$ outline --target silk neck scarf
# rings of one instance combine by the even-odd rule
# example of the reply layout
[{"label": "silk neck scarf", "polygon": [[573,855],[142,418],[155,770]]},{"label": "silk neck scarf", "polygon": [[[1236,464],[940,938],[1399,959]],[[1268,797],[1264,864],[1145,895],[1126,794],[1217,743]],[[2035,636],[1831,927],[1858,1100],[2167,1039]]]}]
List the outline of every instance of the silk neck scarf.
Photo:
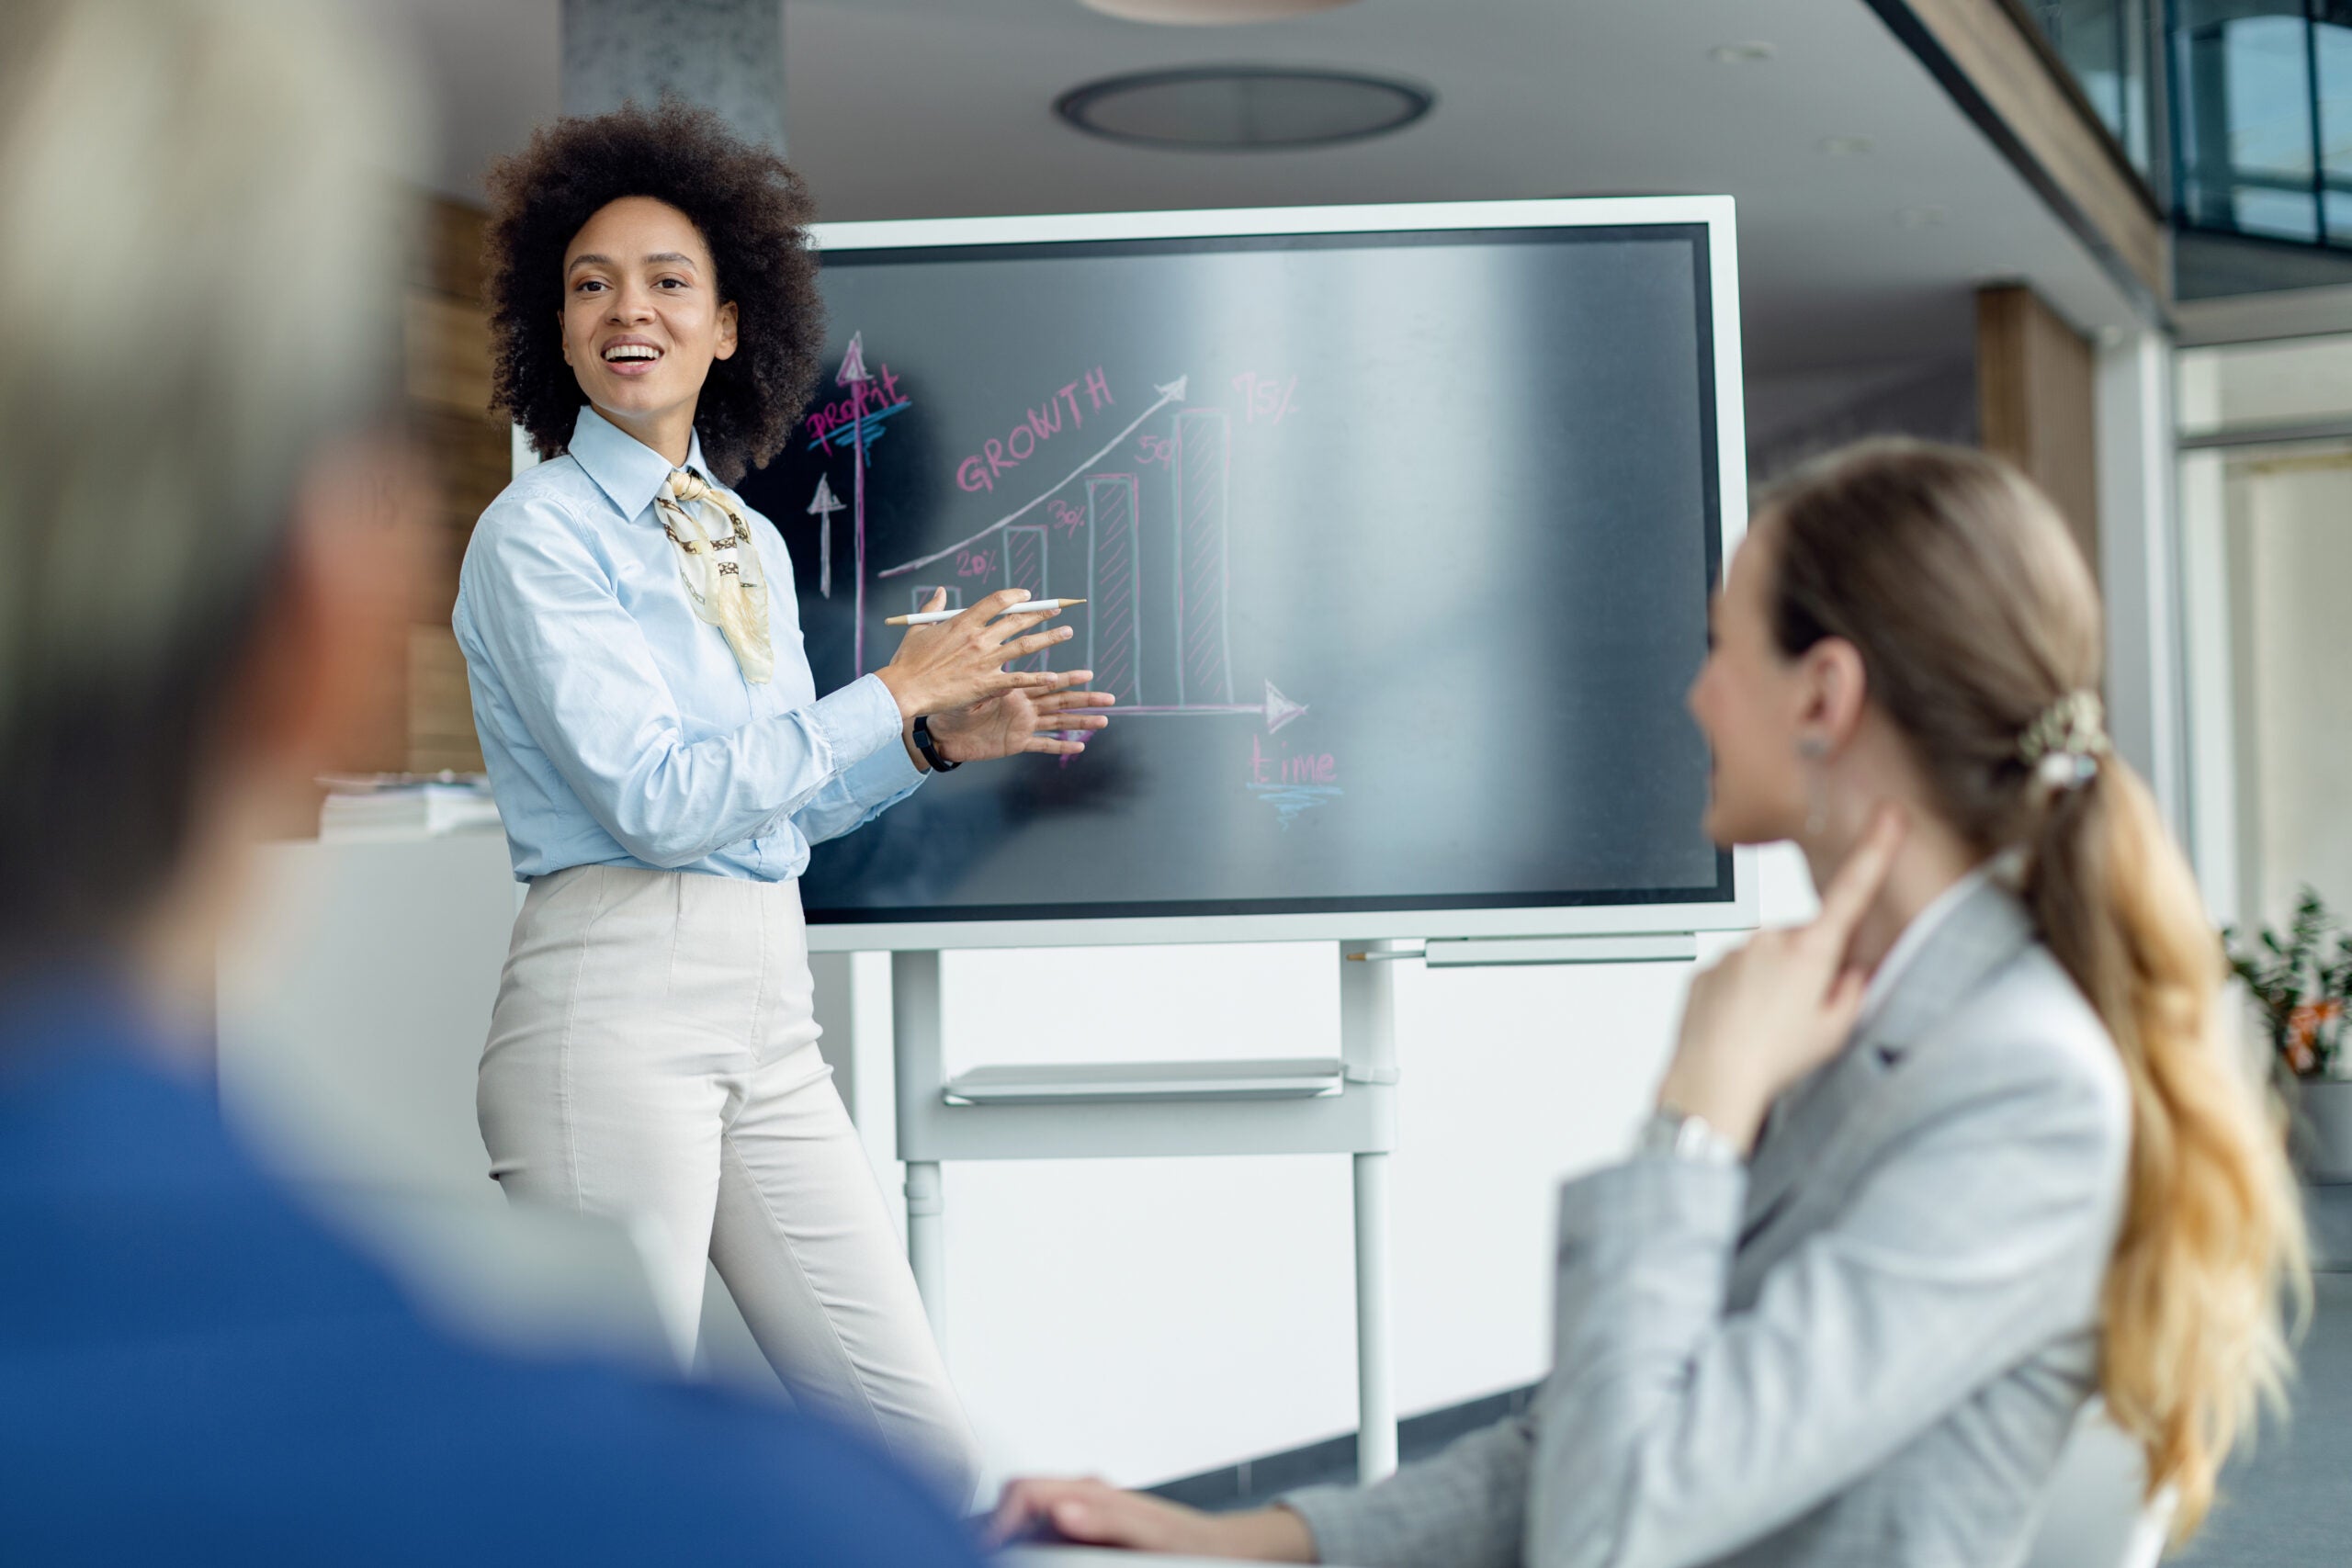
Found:
[{"label": "silk neck scarf", "polygon": [[[672,471],[654,501],[666,533],[676,548],[682,582],[699,619],[718,627],[749,684],[769,682],[774,667],[767,589],[757,551],[745,518],[723,493],[686,468]],[[707,502],[730,525],[716,540],[698,517],[696,502]]]}]

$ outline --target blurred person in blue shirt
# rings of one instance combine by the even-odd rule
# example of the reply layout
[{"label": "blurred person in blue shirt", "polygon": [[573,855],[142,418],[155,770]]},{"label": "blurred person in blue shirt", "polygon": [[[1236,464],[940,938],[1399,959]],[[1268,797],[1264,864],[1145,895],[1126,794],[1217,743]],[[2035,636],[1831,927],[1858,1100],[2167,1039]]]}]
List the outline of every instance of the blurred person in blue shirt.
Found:
[{"label": "blurred person in blue shirt", "polygon": [[381,431],[390,406],[402,230],[391,184],[405,116],[381,60],[318,5],[264,0],[11,0],[0,12],[0,298],[10,355],[0,374],[0,1559],[11,1562],[783,1562],[835,1564],[970,1563],[971,1547],[923,1487],[848,1433],[712,1391],[636,1381],[615,1371],[503,1359],[451,1344],[420,1324],[385,1275],[320,1228],[229,1142],[204,1075],[214,955],[262,831],[308,809],[310,776],[332,756],[407,620],[417,483]]}]

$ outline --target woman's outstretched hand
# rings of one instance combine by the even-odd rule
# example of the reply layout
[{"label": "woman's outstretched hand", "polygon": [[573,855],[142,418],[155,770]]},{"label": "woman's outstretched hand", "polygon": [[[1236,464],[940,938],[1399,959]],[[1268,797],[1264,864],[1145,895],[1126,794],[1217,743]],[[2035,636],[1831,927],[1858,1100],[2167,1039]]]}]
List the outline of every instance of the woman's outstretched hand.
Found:
[{"label": "woman's outstretched hand", "polygon": [[1299,1517],[1279,1506],[1216,1516],[1145,1495],[1119,1490],[1098,1479],[1018,1479],[1006,1486],[989,1527],[990,1547],[1040,1539],[1150,1552],[1274,1562],[1311,1562],[1317,1561],[1312,1535]]},{"label": "woman's outstretched hand", "polygon": [[1762,931],[1696,978],[1686,1003],[1675,1055],[1658,1091],[1659,1107],[1699,1117],[1744,1153],[1751,1148],[1766,1111],[1780,1094],[1842,1047],[1859,1017],[1870,976],[1851,959],[1855,930],[1880,893],[1906,829],[1899,811],[1883,807],[1823,894],[1820,914],[1804,926]]},{"label": "woman's outstretched hand", "polygon": [[[904,719],[945,713],[1017,691],[1053,690],[1055,677],[1048,671],[1011,671],[1004,667],[1065,640],[1072,634],[1068,626],[1043,633],[1033,630],[1059,612],[1037,611],[1008,615],[1002,612],[1030,597],[1023,590],[1003,590],[983,598],[948,622],[910,627],[890,662],[876,673],[891,692]],[[925,609],[934,611],[944,607],[944,589],[935,591]]]},{"label": "woman's outstretched hand", "polygon": [[1113,694],[1076,690],[1094,678],[1091,671],[1052,671],[1052,686],[1013,690],[962,708],[932,714],[929,728],[951,761],[959,763],[1030,752],[1058,755],[1077,754],[1085,750],[1083,733],[1102,729],[1110,719],[1086,710],[1111,707],[1116,700]]}]

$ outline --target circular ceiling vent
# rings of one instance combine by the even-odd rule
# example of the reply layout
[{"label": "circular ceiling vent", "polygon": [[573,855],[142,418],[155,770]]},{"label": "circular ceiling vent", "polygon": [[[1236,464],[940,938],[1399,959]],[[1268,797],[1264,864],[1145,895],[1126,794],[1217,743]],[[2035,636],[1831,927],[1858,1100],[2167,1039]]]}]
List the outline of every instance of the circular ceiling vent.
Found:
[{"label": "circular ceiling vent", "polygon": [[1203,150],[1271,150],[1329,145],[1377,136],[1407,126],[1425,115],[1434,101],[1430,90],[1409,83],[1351,73],[1287,67],[1212,66],[1122,75],[1084,85],[1063,95],[1054,105],[1058,116],[1089,133],[1130,143]]}]

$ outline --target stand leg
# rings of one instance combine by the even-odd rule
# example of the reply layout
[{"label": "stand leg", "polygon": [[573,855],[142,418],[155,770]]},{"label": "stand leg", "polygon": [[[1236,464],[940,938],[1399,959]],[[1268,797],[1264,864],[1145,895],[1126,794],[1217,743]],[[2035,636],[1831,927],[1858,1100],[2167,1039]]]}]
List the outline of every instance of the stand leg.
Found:
[{"label": "stand leg", "polygon": [[1397,1079],[1392,964],[1371,955],[1396,951],[1401,944],[1392,942],[1342,943],[1340,957],[1341,1049],[1352,1093],[1378,1096],[1383,1107],[1377,1149],[1353,1155],[1358,1368],[1360,1410],[1358,1460],[1360,1480],[1368,1484],[1394,1472],[1397,1464],[1397,1438],[1391,1349],[1388,1150],[1394,1145],[1393,1099]]},{"label": "stand leg", "polygon": [[905,1166],[909,1256],[911,1270],[936,1341],[944,1351],[943,1197],[940,1167],[936,1161],[914,1161]]},{"label": "stand leg", "polygon": [[934,951],[906,951],[892,953],[894,1077],[897,1100],[897,1139],[899,1157],[906,1162],[907,1237],[910,1267],[935,1337],[944,1350],[943,1201],[941,1173],[930,1131],[944,1081],[943,1003],[940,954]]},{"label": "stand leg", "polygon": [[1358,1448],[1359,1481],[1369,1485],[1396,1470],[1398,1442],[1392,1371],[1390,1303],[1388,1155],[1377,1153],[1353,1155],[1358,1370],[1360,1411]]}]

